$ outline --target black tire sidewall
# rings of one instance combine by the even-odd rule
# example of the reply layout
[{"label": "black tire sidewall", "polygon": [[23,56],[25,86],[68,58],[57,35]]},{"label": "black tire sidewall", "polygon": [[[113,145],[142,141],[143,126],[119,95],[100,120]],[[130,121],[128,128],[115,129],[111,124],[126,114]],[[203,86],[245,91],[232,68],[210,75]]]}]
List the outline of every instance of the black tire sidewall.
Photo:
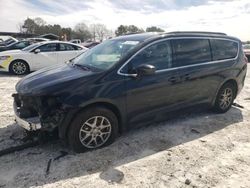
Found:
[{"label": "black tire sidewall", "polygon": [[[30,70],[29,67],[28,63],[24,62],[26,61],[20,60],[15,60],[11,62],[9,68],[9,72],[13,73],[11,74],[19,75],[23,75],[29,73]],[[20,62],[24,63],[24,64],[26,67],[26,71],[24,73],[20,74],[15,73],[13,70],[13,66],[16,62]]]},{"label": "black tire sidewall", "polygon": [[[101,107],[93,107],[95,108],[90,108],[82,111],[78,113],[72,122],[69,128],[68,133],[68,143],[69,145],[72,150],[78,153],[83,152],[89,150],[97,149],[108,145],[114,142],[114,141],[118,134],[118,122],[117,118],[113,112],[105,108]],[[84,147],[80,141],[79,136],[79,132],[84,122],[94,116],[103,116],[107,118],[110,121],[111,125],[111,134],[107,141],[102,145],[99,147],[91,149],[91,148]]]},{"label": "black tire sidewall", "polygon": [[[234,85],[230,83],[227,83],[223,85],[220,89],[216,97],[215,105],[214,106],[213,110],[218,113],[224,113],[228,111],[231,107],[233,103],[235,98],[236,98],[236,89]],[[219,102],[220,104],[219,100],[221,95],[224,91],[224,90],[228,88],[232,89],[233,93],[233,98],[230,105],[225,109],[223,109],[221,108]]]}]

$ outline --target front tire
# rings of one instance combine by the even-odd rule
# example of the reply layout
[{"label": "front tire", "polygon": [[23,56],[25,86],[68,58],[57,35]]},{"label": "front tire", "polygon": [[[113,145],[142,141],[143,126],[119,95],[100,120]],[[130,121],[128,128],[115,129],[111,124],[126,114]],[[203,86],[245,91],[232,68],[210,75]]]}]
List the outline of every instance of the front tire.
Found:
[{"label": "front tire", "polygon": [[114,141],[118,134],[118,122],[117,118],[113,112],[105,108],[101,107],[93,107],[95,108],[90,108],[83,111],[78,114],[73,121],[69,128],[68,135],[68,142],[71,149],[78,153],[86,151],[86,150],[95,149],[111,144]]},{"label": "front tire", "polygon": [[224,113],[228,111],[231,107],[235,98],[236,98],[236,89],[234,85],[230,83],[225,83],[220,89],[217,95],[214,107],[213,108],[214,111],[218,113]]},{"label": "front tire", "polygon": [[21,60],[16,60],[14,61],[10,64],[9,71],[14,74],[17,75],[23,75],[29,73],[30,69],[29,71],[29,66],[25,61]]}]

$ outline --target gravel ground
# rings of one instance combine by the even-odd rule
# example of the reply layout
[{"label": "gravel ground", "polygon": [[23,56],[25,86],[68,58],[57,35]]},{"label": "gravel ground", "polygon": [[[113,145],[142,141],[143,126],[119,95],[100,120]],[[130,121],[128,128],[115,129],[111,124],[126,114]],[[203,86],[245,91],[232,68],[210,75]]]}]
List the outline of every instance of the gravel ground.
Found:
[{"label": "gravel ground", "polygon": [[[249,124],[250,116],[250,78],[247,77],[244,89],[235,101],[245,109],[233,107],[228,113],[219,115],[207,111],[191,112],[171,119],[157,125],[153,125],[136,130],[131,131],[123,135],[113,144],[105,148],[80,154],[75,154],[69,151],[65,148],[57,141],[0,157],[0,187],[88,187],[209,187],[250,187],[250,128]],[[0,150],[20,143],[20,139],[23,135],[23,131],[15,124],[13,114],[11,93],[15,92],[14,87],[20,77],[14,76],[4,73],[0,73]],[[56,157],[60,155],[63,150],[70,154],[56,160]],[[47,172],[47,167],[50,161],[50,167]]]}]

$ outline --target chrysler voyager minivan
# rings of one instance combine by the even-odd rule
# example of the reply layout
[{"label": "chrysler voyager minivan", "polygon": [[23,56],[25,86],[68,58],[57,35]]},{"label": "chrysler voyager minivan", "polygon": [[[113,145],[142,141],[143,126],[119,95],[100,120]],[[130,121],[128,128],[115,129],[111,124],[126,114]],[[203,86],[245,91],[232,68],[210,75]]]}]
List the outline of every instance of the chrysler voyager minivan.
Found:
[{"label": "chrysler voyager minivan", "polygon": [[152,33],[135,34],[123,36],[108,40],[66,63],[60,66],[43,69],[24,77],[16,86],[17,93],[13,94],[14,98],[14,109],[17,123],[29,131],[58,131],[59,137],[65,140],[74,151],[81,152],[85,150],[98,148],[112,143],[119,134],[138,125],[160,121],[167,112],[199,104],[203,104],[221,114],[228,111],[237,95],[243,87],[247,69],[241,42],[240,40],[222,33],[198,32],[173,32],[164,34]]}]

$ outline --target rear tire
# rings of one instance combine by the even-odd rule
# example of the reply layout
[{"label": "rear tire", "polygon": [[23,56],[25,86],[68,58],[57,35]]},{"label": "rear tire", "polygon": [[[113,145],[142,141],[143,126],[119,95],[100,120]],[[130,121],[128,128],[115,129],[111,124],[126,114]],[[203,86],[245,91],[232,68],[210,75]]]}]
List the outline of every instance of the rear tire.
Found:
[{"label": "rear tire", "polygon": [[29,66],[25,61],[21,60],[16,60],[12,62],[11,63],[9,67],[9,72],[10,72],[16,75],[22,75],[26,74],[30,72]]},{"label": "rear tire", "polygon": [[96,149],[113,143],[118,134],[118,122],[117,118],[113,112],[105,108],[101,107],[92,107],[94,108],[89,108],[77,114],[75,118],[71,124],[69,128],[68,135],[68,142],[71,149],[78,153],[93,149]]},{"label": "rear tire", "polygon": [[236,98],[236,89],[234,85],[230,83],[225,83],[220,89],[216,97],[216,100],[214,105],[213,110],[214,111],[218,113],[224,113],[228,111],[231,107],[235,98]]}]

